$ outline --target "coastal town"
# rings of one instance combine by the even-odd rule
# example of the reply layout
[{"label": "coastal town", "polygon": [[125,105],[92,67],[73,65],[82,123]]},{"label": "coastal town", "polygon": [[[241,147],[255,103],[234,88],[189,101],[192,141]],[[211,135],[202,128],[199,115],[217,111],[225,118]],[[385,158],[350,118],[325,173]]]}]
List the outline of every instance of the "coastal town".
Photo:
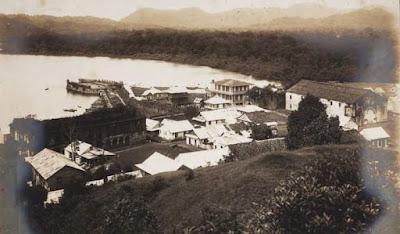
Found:
[{"label": "coastal town", "polygon": [[264,87],[258,87],[248,81],[231,79],[213,80],[206,88],[194,87],[144,87],[127,85],[116,81],[80,79],[76,82],[68,80],[66,86],[67,91],[79,95],[89,95],[99,97],[84,114],[72,117],[53,119],[35,119],[33,115],[23,118],[15,118],[10,125],[10,133],[2,136],[4,143],[12,146],[31,168],[31,176],[27,186],[41,186],[48,191],[45,205],[59,202],[64,192],[64,187],[79,182],[89,186],[98,186],[128,178],[137,179],[162,173],[183,170],[189,171],[201,168],[217,166],[224,162],[231,153],[232,147],[255,144],[270,152],[287,150],[288,118],[291,112],[299,109],[299,104],[305,97],[310,95],[318,98],[326,107],[326,114],[330,117],[337,117],[344,135],[354,137],[365,144],[379,148],[396,148],[394,123],[399,119],[400,111],[397,104],[399,100],[399,87],[395,84],[319,82],[308,80],[302,80],[285,89],[271,85]]},{"label": "coastal town", "polygon": [[400,234],[400,45],[400,0],[282,0],[278,1],[240,0],[146,0],[82,1],[4,0],[0,2],[0,234],[143,234],[242,234],[365,233]]}]

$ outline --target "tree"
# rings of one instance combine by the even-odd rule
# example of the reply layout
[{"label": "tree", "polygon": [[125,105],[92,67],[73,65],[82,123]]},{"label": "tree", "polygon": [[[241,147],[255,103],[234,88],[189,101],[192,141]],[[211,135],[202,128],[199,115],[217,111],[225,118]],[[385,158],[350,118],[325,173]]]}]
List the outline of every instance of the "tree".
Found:
[{"label": "tree", "polygon": [[298,110],[291,113],[288,119],[288,133],[287,142],[290,149],[300,148],[304,146],[320,145],[324,144],[337,143],[340,141],[342,131],[340,126],[338,117],[334,117],[328,118],[326,111],[326,107],[321,103],[317,97],[308,94],[304,99],[300,101]]},{"label": "tree", "polygon": [[125,196],[120,199],[116,199],[111,206],[105,213],[105,222],[103,226],[104,233],[159,233],[159,227],[158,222],[156,217],[143,199],[133,199],[129,196]]},{"label": "tree", "polygon": [[199,113],[200,113],[198,108],[195,106],[189,106],[185,108],[183,109],[185,110],[183,110],[186,117],[190,119],[199,115]]},{"label": "tree", "polygon": [[260,124],[262,125],[254,125],[251,127],[252,133],[252,138],[256,140],[264,140],[269,138],[272,137],[272,132],[271,128],[264,124]]}]

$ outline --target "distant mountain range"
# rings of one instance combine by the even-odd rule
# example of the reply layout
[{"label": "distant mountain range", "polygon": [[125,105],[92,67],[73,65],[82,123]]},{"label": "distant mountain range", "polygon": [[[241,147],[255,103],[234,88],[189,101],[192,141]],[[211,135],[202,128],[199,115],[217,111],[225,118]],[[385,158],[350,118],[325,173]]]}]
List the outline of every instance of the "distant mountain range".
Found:
[{"label": "distant mountain range", "polygon": [[324,6],[316,4],[299,4],[286,9],[280,8],[266,8],[252,9],[246,8],[217,13],[209,13],[197,8],[189,8],[177,10],[161,10],[146,8],[138,10],[120,21],[93,17],[62,17],[46,16],[8,15],[0,14],[0,36],[10,34],[30,33],[43,31],[59,33],[59,34],[80,33],[104,32],[124,30],[134,30],[148,28],[166,28],[192,30],[202,29],[223,30],[268,30],[291,29],[340,28],[361,29],[368,28],[383,29],[392,28],[394,24],[394,17],[388,12],[380,8],[375,8],[361,9],[353,12],[328,8]]},{"label": "distant mountain range", "polygon": [[317,4],[299,4],[288,8],[260,8],[256,9],[246,8],[236,9],[224,12],[216,13],[209,13],[197,8],[188,8],[177,10],[160,10],[148,8],[139,9],[120,21],[127,23],[142,25],[151,25],[156,27],[179,28],[188,28],[192,29],[205,28],[237,28],[246,27],[257,24],[263,24],[275,19],[285,17],[321,18],[335,14],[344,13],[336,9],[330,8]]}]

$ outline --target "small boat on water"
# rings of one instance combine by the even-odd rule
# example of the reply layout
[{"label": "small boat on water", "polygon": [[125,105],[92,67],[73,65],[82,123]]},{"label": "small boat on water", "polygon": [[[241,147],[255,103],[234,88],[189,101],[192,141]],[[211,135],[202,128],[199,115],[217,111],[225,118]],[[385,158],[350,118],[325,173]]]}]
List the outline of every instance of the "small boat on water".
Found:
[{"label": "small boat on water", "polygon": [[65,112],[76,112],[78,110],[74,109],[64,109]]},{"label": "small boat on water", "polygon": [[48,91],[49,89],[50,88],[45,88],[45,91]]}]

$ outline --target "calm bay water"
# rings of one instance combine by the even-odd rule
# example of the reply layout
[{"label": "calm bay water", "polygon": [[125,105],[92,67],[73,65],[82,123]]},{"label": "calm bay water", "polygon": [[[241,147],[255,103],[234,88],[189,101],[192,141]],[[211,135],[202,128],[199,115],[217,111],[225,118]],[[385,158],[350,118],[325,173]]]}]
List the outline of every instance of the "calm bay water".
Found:
[{"label": "calm bay water", "polygon": [[[230,78],[248,80],[262,86],[269,83],[265,81],[257,81],[245,76],[204,67],[182,65],[166,62],[146,60],[116,59],[101,57],[90,58],[86,57],[66,57],[22,55],[0,55],[0,128],[3,133],[9,132],[8,125],[14,117],[24,117],[30,114],[34,114],[40,119],[54,118],[79,114],[84,112],[96,98],[70,94],[66,92],[66,79],[75,80],[79,78],[90,78],[122,81],[128,84],[134,84],[146,86],[168,86],[172,85],[185,86],[205,86],[212,80]],[[63,110],[70,108],[78,109],[74,114]]]}]

